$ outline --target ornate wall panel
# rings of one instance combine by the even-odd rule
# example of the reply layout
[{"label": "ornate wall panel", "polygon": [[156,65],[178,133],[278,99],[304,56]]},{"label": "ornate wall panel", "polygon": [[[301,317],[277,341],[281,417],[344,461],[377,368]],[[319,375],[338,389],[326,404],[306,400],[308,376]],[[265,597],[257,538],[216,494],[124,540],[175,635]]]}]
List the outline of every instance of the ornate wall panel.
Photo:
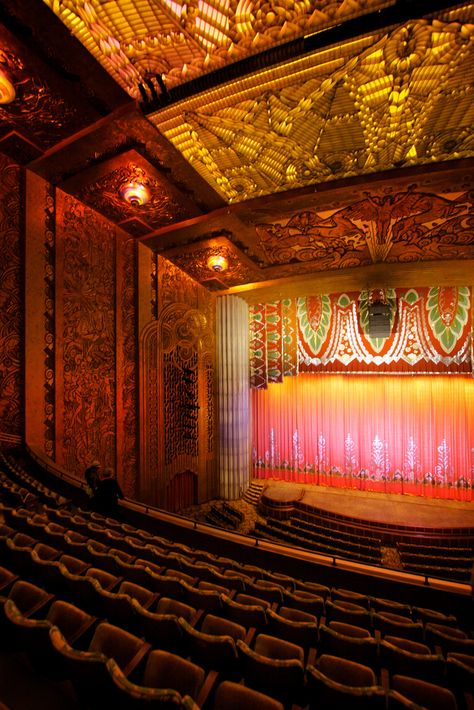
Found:
[{"label": "ornate wall panel", "polygon": [[62,448],[61,463],[71,471],[82,470],[91,459],[99,459],[103,465],[115,468],[115,273],[115,245],[116,229],[104,219],[71,197],[58,193],[58,219],[57,238],[62,241],[63,261],[62,268],[61,329],[57,336],[62,342],[62,374],[63,441],[58,443]]},{"label": "ornate wall panel", "polygon": [[22,378],[20,365],[23,303],[22,305],[21,258],[20,209],[21,192],[19,167],[9,159],[0,154],[0,336],[0,440],[5,441],[18,441],[22,435],[23,419],[21,407]]},{"label": "ornate wall panel", "polygon": [[[215,325],[214,298],[209,292],[167,260],[157,256],[157,320],[150,321],[141,334],[142,401],[143,419],[146,435],[142,440],[141,498],[150,503],[166,506],[172,480],[186,471],[198,476],[197,498],[202,501],[215,495]],[[153,286],[155,275],[152,269],[149,276]]]},{"label": "ornate wall panel", "polygon": [[122,244],[122,259],[121,318],[121,328],[122,334],[121,345],[122,349],[121,362],[123,425],[119,457],[122,466],[123,488],[125,495],[134,496],[137,490],[137,400],[136,375],[137,350],[136,341],[137,320],[136,313],[136,276],[137,268],[136,245],[134,239],[128,239]]},{"label": "ornate wall panel", "polygon": [[44,449],[46,454],[54,460],[56,448],[55,433],[55,309],[55,292],[56,270],[55,258],[56,234],[55,211],[55,189],[49,184],[45,185],[46,190],[44,210],[44,322],[45,334],[44,339],[45,343],[44,352],[45,356],[44,369]]}]

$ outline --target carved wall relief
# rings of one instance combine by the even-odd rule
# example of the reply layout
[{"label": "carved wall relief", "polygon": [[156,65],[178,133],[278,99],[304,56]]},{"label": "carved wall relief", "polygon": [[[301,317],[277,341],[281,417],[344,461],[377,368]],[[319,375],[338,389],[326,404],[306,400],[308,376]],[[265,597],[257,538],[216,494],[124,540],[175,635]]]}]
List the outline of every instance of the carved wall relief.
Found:
[{"label": "carved wall relief", "polygon": [[143,407],[146,438],[141,441],[147,452],[142,457],[141,497],[147,502],[163,506],[187,499],[189,492],[175,490],[181,480],[185,483],[188,479],[181,475],[186,471],[198,476],[197,499],[203,500],[215,494],[215,380],[215,332],[214,297],[202,287],[164,258],[157,257],[158,293],[157,321],[148,323],[141,336],[142,358]]},{"label": "carved wall relief", "polygon": [[59,226],[64,252],[62,295],[62,331],[58,333],[63,345],[63,465],[72,471],[84,466],[92,459],[99,459],[103,465],[115,468],[115,248],[115,227],[77,201],[61,194]]},{"label": "carved wall relief", "polygon": [[0,420],[1,424],[0,439],[7,442],[18,442],[22,433],[23,419],[21,409],[22,378],[20,365],[23,309],[21,292],[21,241],[19,216],[20,202],[20,174],[19,167],[9,159],[0,154],[0,180],[1,184],[0,197]]}]

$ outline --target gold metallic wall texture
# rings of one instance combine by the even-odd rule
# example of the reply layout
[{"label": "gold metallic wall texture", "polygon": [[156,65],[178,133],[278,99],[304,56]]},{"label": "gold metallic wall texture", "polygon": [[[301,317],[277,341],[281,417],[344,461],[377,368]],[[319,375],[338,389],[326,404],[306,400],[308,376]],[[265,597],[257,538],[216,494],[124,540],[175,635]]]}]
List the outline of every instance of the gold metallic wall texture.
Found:
[{"label": "gold metallic wall texture", "polygon": [[13,161],[0,154],[0,181],[1,185],[0,196],[0,419],[2,426],[0,433],[0,441],[7,443],[19,441],[22,433],[23,417],[21,400],[23,383],[21,364],[22,310],[21,277],[21,238],[19,208],[20,204],[20,169]]},{"label": "gold metallic wall texture", "polygon": [[157,297],[156,320],[148,323],[140,337],[141,360],[142,401],[141,405],[146,434],[142,438],[142,497],[146,496],[147,502],[174,510],[210,498],[216,494],[216,473],[215,342],[215,297],[170,262],[157,256]]}]

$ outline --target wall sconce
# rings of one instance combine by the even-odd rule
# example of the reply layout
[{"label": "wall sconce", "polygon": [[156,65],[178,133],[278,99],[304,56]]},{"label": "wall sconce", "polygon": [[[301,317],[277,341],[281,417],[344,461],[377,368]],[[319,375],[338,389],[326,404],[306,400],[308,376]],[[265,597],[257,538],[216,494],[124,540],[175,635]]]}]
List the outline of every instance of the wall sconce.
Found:
[{"label": "wall sconce", "polygon": [[209,257],[207,261],[207,265],[209,269],[215,272],[222,272],[226,270],[228,266],[228,260],[222,255],[218,254]]},{"label": "wall sconce", "polygon": [[[0,105],[8,104],[15,100],[16,92],[14,87],[8,75],[4,70],[0,68]],[[1,57],[1,51],[0,53],[0,59]]]},{"label": "wall sconce", "polygon": [[120,188],[119,192],[123,200],[133,207],[139,207],[144,205],[149,201],[151,196],[150,191],[147,186],[140,182],[132,182],[134,181],[123,184]]}]

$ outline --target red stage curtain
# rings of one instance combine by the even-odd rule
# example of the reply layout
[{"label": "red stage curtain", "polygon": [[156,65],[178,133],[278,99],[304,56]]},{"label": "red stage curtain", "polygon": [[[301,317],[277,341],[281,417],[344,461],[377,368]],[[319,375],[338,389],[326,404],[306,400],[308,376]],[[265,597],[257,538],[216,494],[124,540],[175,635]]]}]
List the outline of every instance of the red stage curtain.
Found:
[{"label": "red stage curtain", "polygon": [[253,444],[254,476],[370,490],[472,500],[474,477],[474,379],[457,376],[412,376],[316,375],[303,374],[252,392]]}]

